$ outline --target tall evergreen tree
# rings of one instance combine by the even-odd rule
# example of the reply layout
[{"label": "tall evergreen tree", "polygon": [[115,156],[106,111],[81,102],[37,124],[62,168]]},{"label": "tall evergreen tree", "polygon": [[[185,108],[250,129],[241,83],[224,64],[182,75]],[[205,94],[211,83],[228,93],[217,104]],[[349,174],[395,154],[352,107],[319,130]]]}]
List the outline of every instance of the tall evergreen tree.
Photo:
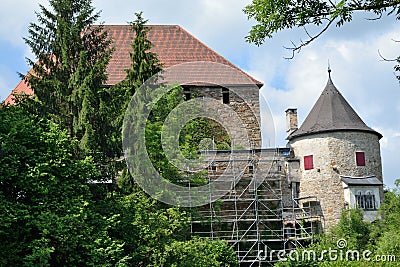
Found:
[{"label": "tall evergreen tree", "polygon": [[[143,17],[141,12],[139,13],[135,13],[136,19],[130,23],[134,36],[131,46],[131,50],[130,54],[131,64],[130,68],[126,70],[126,78],[115,86],[115,90],[119,90],[118,96],[124,94],[124,98],[122,102],[122,110],[125,111],[132,97],[135,93],[148,79],[157,73],[162,70],[162,64],[158,59],[156,54],[150,50],[154,46],[148,38],[148,34],[151,28],[145,24],[148,22]],[[129,193],[134,189],[134,183],[132,177],[125,168],[122,176],[120,180],[120,186]],[[122,131],[122,124],[125,113],[123,113],[119,118],[118,123]]]},{"label": "tall evergreen tree", "polygon": [[154,52],[149,50],[154,46],[148,38],[148,34],[151,28],[145,24],[149,21],[144,19],[141,12],[138,13],[135,12],[136,20],[130,23],[131,27],[134,32],[134,39],[131,45],[132,51],[130,54],[131,64],[131,68],[126,70],[127,75],[123,83],[127,88],[127,92],[130,97],[134,94],[137,89],[141,87],[143,83],[155,74],[162,70],[162,65]]},{"label": "tall evergreen tree", "polygon": [[99,91],[107,78],[106,69],[112,51],[111,42],[102,26],[91,26],[98,20],[100,13],[95,13],[91,0],[49,0],[50,8],[40,5],[40,12],[36,12],[38,23],[30,23],[28,38],[24,39],[31,49],[37,60],[26,59],[33,70],[24,77],[35,93],[35,110],[43,116],[51,118],[67,130],[71,139],[75,137],[80,141],[83,148],[91,148],[95,146],[96,125],[100,119],[95,111],[100,105],[100,96]]}]

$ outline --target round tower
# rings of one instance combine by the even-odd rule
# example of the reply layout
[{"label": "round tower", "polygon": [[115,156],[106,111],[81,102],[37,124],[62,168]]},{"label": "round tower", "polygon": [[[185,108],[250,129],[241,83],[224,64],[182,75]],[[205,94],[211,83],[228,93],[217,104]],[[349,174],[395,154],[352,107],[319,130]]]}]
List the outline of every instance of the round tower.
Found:
[{"label": "round tower", "polygon": [[329,70],[329,76],[327,85],[300,128],[290,133],[287,139],[295,155],[300,161],[301,170],[300,187],[300,197],[311,196],[317,196],[325,221],[325,227],[329,227],[339,221],[343,209],[356,208],[364,209],[364,219],[373,220],[376,216],[376,211],[379,207],[383,199],[382,176],[382,170],[379,141],[383,136],[366,125],[333,84]]}]

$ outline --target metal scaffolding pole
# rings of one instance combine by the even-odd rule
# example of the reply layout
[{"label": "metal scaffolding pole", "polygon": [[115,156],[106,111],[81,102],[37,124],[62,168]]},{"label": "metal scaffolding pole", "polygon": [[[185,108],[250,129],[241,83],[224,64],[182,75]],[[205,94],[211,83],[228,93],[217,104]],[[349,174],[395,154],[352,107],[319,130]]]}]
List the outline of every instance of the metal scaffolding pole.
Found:
[{"label": "metal scaffolding pole", "polygon": [[[278,259],[265,255],[267,251],[283,249],[288,250],[301,246],[312,239],[316,230],[315,224],[318,224],[321,220],[320,216],[313,211],[312,206],[317,200],[314,196],[300,199],[294,199],[287,190],[288,186],[288,181],[285,169],[283,168],[287,154],[283,155],[281,149],[270,149],[264,152],[262,159],[255,149],[232,151],[233,156],[228,156],[226,151],[213,151],[214,157],[208,169],[207,180],[210,184],[214,180],[224,174],[231,182],[230,192],[217,201],[213,202],[199,210],[200,218],[192,222],[192,234],[211,238],[225,239],[233,246],[241,266],[259,266],[272,265]],[[253,172],[257,169],[263,176],[263,181],[259,183],[254,179]],[[209,186],[211,199],[211,188]]]}]

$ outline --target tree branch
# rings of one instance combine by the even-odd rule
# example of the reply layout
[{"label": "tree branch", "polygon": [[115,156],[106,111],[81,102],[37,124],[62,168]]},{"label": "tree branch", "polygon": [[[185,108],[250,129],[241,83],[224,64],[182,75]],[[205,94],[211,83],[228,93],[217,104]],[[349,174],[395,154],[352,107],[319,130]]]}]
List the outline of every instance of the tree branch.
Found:
[{"label": "tree branch", "polygon": [[292,51],[292,56],[290,57],[285,57],[285,59],[293,59],[295,55],[295,52],[300,52],[302,47],[306,46],[312,42],[324,33],[330,26],[333,23],[334,19],[330,19],[326,26],[316,35],[315,36],[311,36],[308,32],[306,28],[304,28],[305,31],[309,38],[306,42],[301,41],[300,45],[297,46],[292,40],[291,42],[293,46],[294,47],[285,47],[284,45],[284,48]]},{"label": "tree branch", "polygon": [[[347,6],[347,10],[350,12],[363,11],[377,11],[391,7],[395,10],[396,6],[400,5],[400,0],[396,0],[397,3],[393,4],[394,3],[390,3],[371,5],[364,5],[366,6],[360,5],[355,3],[354,5]],[[309,18],[313,18],[330,16],[335,13],[336,9],[336,5],[335,5],[329,0],[329,2],[333,5],[333,9],[331,9],[331,11],[317,13],[313,15],[310,15]],[[382,18],[382,13],[378,14],[380,15],[378,19]],[[370,19],[373,20],[377,20],[375,19]],[[302,26],[304,25],[300,25],[298,26]]]}]

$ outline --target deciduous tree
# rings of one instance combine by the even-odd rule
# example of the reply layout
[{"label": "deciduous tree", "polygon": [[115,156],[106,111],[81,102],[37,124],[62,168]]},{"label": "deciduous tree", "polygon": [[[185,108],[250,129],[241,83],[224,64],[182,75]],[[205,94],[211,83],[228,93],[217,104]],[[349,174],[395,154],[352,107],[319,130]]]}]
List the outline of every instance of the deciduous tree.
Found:
[{"label": "deciduous tree", "polygon": [[109,229],[115,227],[117,222],[115,218],[109,215],[105,216],[96,211],[95,204],[87,183],[88,178],[96,178],[97,172],[91,157],[76,159],[71,152],[73,144],[69,138],[67,132],[53,122],[28,113],[19,107],[0,108],[0,140],[2,152],[0,156],[0,240],[0,266],[94,266],[98,265],[111,266],[125,263],[123,243],[110,237],[108,233]]},{"label": "deciduous tree", "polygon": [[[313,36],[306,30],[308,39],[297,44],[293,42],[290,48],[293,53],[291,58],[293,58],[295,52],[312,42],[333,25],[339,27],[346,23],[350,22],[356,12],[368,12],[373,14],[371,20],[378,20],[384,15],[393,15],[398,21],[400,18],[400,0],[356,0],[352,1],[346,0],[335,1],[315,0],[253,0],[252,3],[245,7],[244,11],[247,15],[249,19],[253,19],[257,22],[252,28],[246,38],[247,41],[259,45],[263,44],[266,38],[271,38],[278,32],[286,29],[301,28],[311,25],[315,25],[319,28],[319,32]],[[400,67],[396,65],[394,70],[399,71]],[[400,57],[398,57],[396,62],[400,62]]]}]

